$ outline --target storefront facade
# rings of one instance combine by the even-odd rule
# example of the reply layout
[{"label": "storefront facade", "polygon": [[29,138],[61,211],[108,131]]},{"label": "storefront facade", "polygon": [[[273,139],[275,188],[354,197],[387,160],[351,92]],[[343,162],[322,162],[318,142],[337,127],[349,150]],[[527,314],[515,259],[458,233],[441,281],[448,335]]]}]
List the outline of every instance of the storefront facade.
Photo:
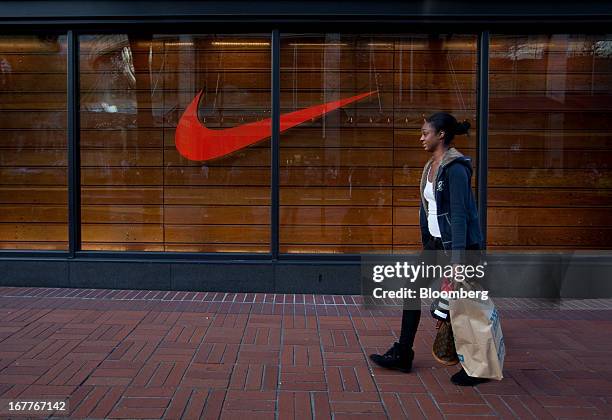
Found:
[{"label": "storefront facade", "polygon": [[[512,2],[492,10],[487,4],[364,2],[162,2],[91,2],[3,2],[0,42],[0,210],[2,285],[324,293],[359,293],[359,256],[368,253],[411,253],[421,248],[418,217],[420,175],[428,156],[419,143],[422,116],[442,110],[472,122],[471,136],[457,139],[455,146],[475,162],[473,185],[489,250],[507,264],[529,268],[519,276],[527,295],[593,297],[612,295],[612,287],[599,276],[609,271],[612,242],[612,117],[612,8],[595,2],[573,6]],[[568,262],[593,267],[590,279],[557,270]]]}]

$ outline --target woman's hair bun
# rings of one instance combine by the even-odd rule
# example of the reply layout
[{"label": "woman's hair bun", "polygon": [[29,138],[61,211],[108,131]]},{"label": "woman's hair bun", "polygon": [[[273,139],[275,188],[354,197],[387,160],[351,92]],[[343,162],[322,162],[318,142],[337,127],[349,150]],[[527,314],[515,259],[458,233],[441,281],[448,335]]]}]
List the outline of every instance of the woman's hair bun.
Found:
[{"label": "woman's hair bun", "polygon": [[431,125],[435,129],[436,133],[443,131],[445,136],[443,138],[445,145],[450,145],[456,135],[468,134],[468,130],[470,127],[470,123],[466,120],[460,123],[458,123],[455,117],[448,113],[438,112],[433,114],[424,120]]},{"label": "woman's hair bun", "polygon": [[455,133],[456,135],[460,135],[467,134],[470,127],[471,127],[470,123],[466,120],[462,121],[464,122],[458,122],[456,126]]}]

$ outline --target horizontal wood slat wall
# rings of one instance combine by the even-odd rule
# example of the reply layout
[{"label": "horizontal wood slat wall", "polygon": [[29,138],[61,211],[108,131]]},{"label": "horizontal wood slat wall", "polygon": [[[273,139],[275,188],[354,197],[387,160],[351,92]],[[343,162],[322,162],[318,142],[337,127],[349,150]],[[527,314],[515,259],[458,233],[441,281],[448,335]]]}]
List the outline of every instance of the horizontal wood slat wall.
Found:
[{"label": "horizontal wood slat wall", "polygon": [[67,73],[66,36],[27,36],[1,35],[0,40],[0,249],[68,250],[67,191],[66,81]]},{"label": "horizontal wood slat wall", "polygon": [[[182,112],[200,90],[205,91],[200,106],[200,118],[209,128],[224,128],[270,117],[270,36],[188,36],[137,38],[124,35],[81,36],[81,118],[82,248],[89,250],[129,250],[195,252],[269,252],[270,234],[270,140],[211,162],[189,161],[178,153],[174,141],[174,131]],[[256,45],[233,45],[234,42],[256,43]],[[231,44],[214,46],[215,42]]]},{"label": "horizontal wood slat wall", "polygon": [[[281,43],[281,100],[293,99],[293,107],[287,110],[298,109],[312,103],[323,103],[364,92],[377,91],[371,97],[347,106],[303,127],[281,134],[280,251],[288,253],[311,253],[407,252],[420,247],[420,234],[418,226],[419,186],[422,168],[431,155],[424,151],[419,140],[424,116],[442,110],[452,113],[461,119],[468,118],[475,127],[476,91],[476,36],[399,36],[382,39],[329,34],[325,36],[286,36]],[[476,131],[472,130],[472,137],[460,136],[454,144],[467,155],[476,156]]]},{"label": "horizontal wood slat wall", "polygon": [[544,250],[553,249],[608,249],[612,247],[612,226],[609,215],[612,209],[612,135],[610,130],[612,122],[612,57],[610,53],[611,36],[559,35],[545,36],[492,36],[490,56],[490,110],[488,204],[488,243],[491,248]]},{"label": "horizontal wood slat wall", "polygon": [[[270,143],[269,139],[225,157],[208,162],[189,161],[178,154],[174,140],[175,127],[183,111],[200,89],[204,92],[199,111],[200,120],[213,130],[270,118],[270,38],[266,35],[180,36],[135,36],[118,35],[80,36],[82,247],[87,250],[123,250],[223,252],[270,252]],[[419,144],[422,115],[442,110],[472,121],[471,137],[459,136],[454,143],[461,152],[476,158],[476,37],[470,35],[438,36],[366,36],[330,34],[283,36],[281,44],[281,113],[285,113],[374,90],[373,96],[338,109],[281,134],[280,251],[286,253],[408,252],[421,247],[418,224],[419,182],[422,168],[429,156]],[[594,249],[611,247],[612,167],[612,62],[609,36],[556,35],[543,37],[495,36],[491,38],[488,201],[489,245],[498,249]],[[66,37],[1,36],[0,43],[0,243],[2,249],[67,249]]]},{"label": "horizontal wood slat wall", "polygon": [[[180,156],[174,143],[174,131],[182,111],[199,89],[204,91],[198,114],[206,127],[221,129],[270,117],[270,92],[269,45],[240,45],[240,37],[189,37],[138,39],[121,35],[81,37],[82,216],[83,249],[126,249],[193,251],[269,251],[270,140],[207,163],[189,161]],[[393,238],[393,206],[415,206],[418,202],[418,178],[427,156],[418,144],[422,115],[439,109],[462,110],[464,118],[475,119],[475,36],[446,39],[415,37],[372,40],[366,37],[351,37],[337,46],[312,44],[308,38],[284,39],[281,51],[281,112],[288,112],[360,93],[358,89],[376,87],[375,100],[361,101],[307,122],[282,135],[281,162],[281,194],[281,252],[318,252],[343,252],[417,243]],[[458,139],[457,145],[469,154],[475,155],[475,137]],[[53,107],[56,97],[49,94],[41,111],[57,114]],[[413,220],[400,219],[399,224],[415,225]],[[328,61],[330,47],[335,58]]]}]

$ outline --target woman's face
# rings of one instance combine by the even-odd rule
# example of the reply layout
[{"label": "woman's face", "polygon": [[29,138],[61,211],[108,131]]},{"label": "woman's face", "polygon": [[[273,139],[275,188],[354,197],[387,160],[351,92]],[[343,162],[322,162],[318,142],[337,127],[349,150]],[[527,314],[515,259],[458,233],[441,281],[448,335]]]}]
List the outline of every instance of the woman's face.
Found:
[{"label": "woman's face", "polygon": [[424,149],[429,152],[432,152],[438,148],[441,143],[443,143],[443,132],[436,133],[435,128],[428,122],[424,122],[421,130],[422,134],[420,140],[422,144]]}]

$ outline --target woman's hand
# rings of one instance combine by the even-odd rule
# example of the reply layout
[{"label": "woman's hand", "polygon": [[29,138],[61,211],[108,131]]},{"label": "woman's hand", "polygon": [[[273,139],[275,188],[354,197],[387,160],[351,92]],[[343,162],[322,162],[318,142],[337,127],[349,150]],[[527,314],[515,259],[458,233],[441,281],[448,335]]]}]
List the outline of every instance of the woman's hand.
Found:
[{"label": "woman's hand", "polygon": [[452,264],[452,276],[447,278],[447,277],[442,278],[441,289],[443,291],[451,291],[456,290],[458,283],[462,283],[465,280],[463,275],[459,281],[457,278],[457,272],[464,273],[463,265],[459,264]]},{"label": "woman's hand", "polygon": [[440,288],[441,291],[453,291],[454,289],[454,284],[452,278],[448,278],[444,277],[443,276]]}]

